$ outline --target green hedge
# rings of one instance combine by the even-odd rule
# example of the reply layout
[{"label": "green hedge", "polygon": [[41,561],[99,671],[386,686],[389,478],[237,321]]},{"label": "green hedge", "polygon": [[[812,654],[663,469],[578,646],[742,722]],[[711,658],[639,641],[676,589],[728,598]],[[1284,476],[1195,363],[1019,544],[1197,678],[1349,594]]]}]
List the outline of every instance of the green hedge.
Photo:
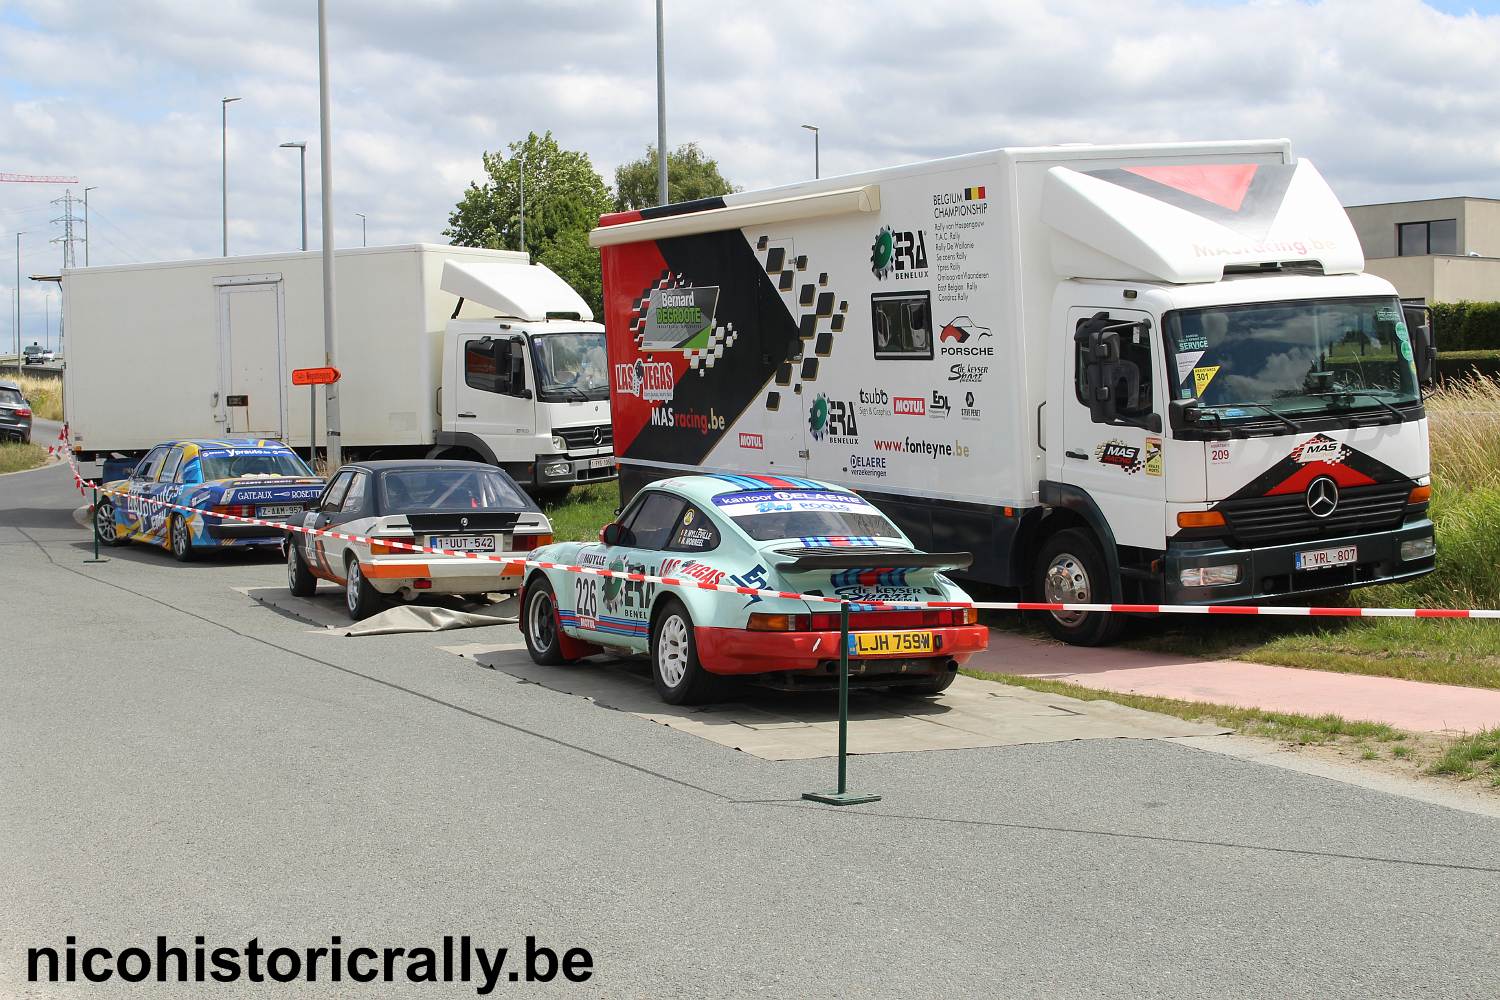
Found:
[{"label": "green hedge", "polygon": [[1432,305],[1434,322],[1437,328],[1437,344],[1440,352],[1464,350],[1500,349],[1500,302],[1480,302],[1460,301],[1448,303],[1436,303]]}]

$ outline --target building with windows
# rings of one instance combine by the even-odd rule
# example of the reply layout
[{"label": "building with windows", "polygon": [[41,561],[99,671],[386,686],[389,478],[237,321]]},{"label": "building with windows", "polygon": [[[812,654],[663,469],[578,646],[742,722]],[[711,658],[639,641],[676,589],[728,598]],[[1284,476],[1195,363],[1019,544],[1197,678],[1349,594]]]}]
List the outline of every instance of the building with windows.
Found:
[{"label": "building with windows", "polygon": [[1350,206],[1346,209],[1362,245],[1367,270],[1392,282],[1404,298],[1422,298],[1429,302],[1476,301],[1500,301],[1500,199],[1457,197],[1417,201]]}]

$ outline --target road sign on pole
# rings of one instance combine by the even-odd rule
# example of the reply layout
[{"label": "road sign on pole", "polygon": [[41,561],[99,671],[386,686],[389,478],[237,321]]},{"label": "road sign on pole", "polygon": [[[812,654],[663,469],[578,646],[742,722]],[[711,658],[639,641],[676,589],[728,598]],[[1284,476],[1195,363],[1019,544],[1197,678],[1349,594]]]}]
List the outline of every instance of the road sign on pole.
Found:
[{"label": "road sign on pole", "polygon": [[293,385],[314,385],[331,384],[337,382],[341,379],[341,373],[337,368],[331,367],[300,368],[291,372]]},{"label": "road sign on pole", "polygon": [[342,376],[336,367],[323,367],[296,369],[292,371],[292,385],[309,385],[310,393],[310,411],[309,466],[316,462],[316,406],[317,386],[336,383]]}]

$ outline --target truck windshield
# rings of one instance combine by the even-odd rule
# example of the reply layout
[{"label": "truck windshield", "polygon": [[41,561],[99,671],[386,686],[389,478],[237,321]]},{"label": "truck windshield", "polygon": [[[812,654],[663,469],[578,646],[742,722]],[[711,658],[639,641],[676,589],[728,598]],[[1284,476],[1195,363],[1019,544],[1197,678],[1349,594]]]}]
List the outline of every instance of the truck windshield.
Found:
[{"label": "truck windshield", "polygon": [[1364,297],[1263,303],[1174,311],[1164,317],[1168,348],[1168,365],[1176,399],[1194,400],[1226,421],[1264,420],[1278,413],[1285,417],[1324,416],[1411,404],[1420,399],[1412,347],[1399,300],[1393,297]]},{"label": "truck windshield", "polygon": [[310,477],[314,475],[298,456],[288,451],[270,450],[237,450],[207,451],[200,453],[203,477],[207,481],[253,476],[300,477]]},{"label": "truck windshield", "polygon": [[577,332],[538,335],[530,337],[540,399],[547,401],[586,400],[603,400],[608,398],[609,386],[604,334],[596,332]]}]

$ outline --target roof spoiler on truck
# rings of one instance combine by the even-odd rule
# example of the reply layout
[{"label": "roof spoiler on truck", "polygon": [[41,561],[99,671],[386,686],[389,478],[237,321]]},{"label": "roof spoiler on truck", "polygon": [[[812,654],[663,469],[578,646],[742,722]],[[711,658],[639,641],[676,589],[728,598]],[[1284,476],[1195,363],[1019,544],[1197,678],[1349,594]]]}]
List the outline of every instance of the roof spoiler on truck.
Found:
[{"label": "roof spoiler on truck", "polygon": [[589,232],[589,243],[593,248],[723,231],[796,220],[856,213],[879,213],[881,205],[879,184],[868,184],[854,187],[755,202],[727,204],[723,207],[677,213],[603,225]]}]

